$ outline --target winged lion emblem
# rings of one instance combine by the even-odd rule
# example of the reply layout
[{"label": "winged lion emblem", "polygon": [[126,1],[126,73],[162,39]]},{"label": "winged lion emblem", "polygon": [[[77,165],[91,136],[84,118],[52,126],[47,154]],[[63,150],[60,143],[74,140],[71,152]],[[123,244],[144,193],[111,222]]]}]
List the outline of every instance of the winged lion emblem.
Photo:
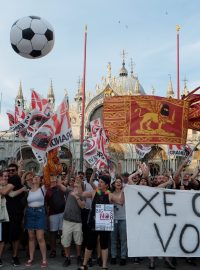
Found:
[{"label": "winged lion emblem", "polygon": [[[170,114],[169,109],[170,109],[168,104],[166,103],[161,103],[160,101],[154,100],[146,100],[144,101],[136,101],[136,102],[139,106],[139,108],[135,109],[134,113],[139,113],[139,118],[141,118],[140,123],[140,128],[136,130],[136,134],[141,134],[164,135],[172,136],[176,135],[174,133],[164,129],[163,126],[168,123],[173,125],[175,122],[175,111],[174,109],[171,119],[169,116]],[[145,111],[148,110],[148,112]]]}]

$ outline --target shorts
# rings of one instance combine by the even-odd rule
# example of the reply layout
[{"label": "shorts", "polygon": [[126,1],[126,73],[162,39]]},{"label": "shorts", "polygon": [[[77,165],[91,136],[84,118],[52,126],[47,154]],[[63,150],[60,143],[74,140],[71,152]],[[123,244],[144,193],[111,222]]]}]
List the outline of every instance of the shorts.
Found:
[{"label": "shorts", "polygon": [[101,249],[103,249],[103,250],[108,248],[108,246],[110,238],[110,231],[96,231],[89,229],[88,228],[86,244],[86,248],[89,250],[93,250],[96,246],[98,237],[99,235],[99,240]]},{"label": "shorts", "polygon": [[1,241],[7,243],[9,242],[9,222],[2,222],[3,223],[0,223],[1,228],[0,243]]},{"label": "shorts", "polygon": [[43,206],[39,207],[27,207],[25,211],[24,222],[24,228],[28,230],[46,230],[46,214],[45,207]]},{"label": "shorts", "polygon": [[53,232],[60,231],[62,230],[63,222],[63,213],[59,213],[59,214],[50,215],[49,218],[49,231]]},{"label": "shorts", "polygon": [[19,240],[21,236],[23,230],[22,223],[23,217],[23,213],[16,213],[15,215],[13,214],[11,215],[10,213],[9,218],[9,222],[3,222],[2,225],[2,238],[5,243],[10,242],[14,242]]},{"label": "shorts", "polygon": [[76,245],[81,245],[82,243],[83,238],[82,235],[82,223],[71,222],[69,221],[63,220],[63,226],[61,240],[62,245],[66,248],[71,246],[72,236],[73,236],[74,241]]}]

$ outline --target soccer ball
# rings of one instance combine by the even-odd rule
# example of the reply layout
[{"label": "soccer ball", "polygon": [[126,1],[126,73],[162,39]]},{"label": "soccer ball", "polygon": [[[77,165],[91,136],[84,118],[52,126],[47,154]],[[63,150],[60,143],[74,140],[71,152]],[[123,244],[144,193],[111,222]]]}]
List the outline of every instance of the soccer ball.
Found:
[{"label": "soccer ball", "polygon": [[26,58],[34,59],[42,57],[48,54],[52,50],[54,43],[54,32],[52,26],[45,20],[39,17],[35,16],[28,16],[22,18],[18,20],[12,25],[10,33],[10,40],[13,50],[20,55]]}]

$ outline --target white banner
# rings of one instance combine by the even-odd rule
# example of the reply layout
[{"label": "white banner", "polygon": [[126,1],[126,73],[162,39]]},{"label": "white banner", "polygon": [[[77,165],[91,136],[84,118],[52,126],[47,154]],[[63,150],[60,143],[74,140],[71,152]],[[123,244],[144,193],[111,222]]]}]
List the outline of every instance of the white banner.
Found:
[{"label": "white banner", "polygon": [[151,145],[141,144],[136,144],[135,146],[135,150],[140,159],[144,158],[144,156],[152,150],[152,149]]},{"label": "white banner", "polygon": [[88,163],[91,167],[95,167],[94,166],[98,159],[97,154],[96,142],[95,138],[90,138],[86,139],[83,143],[83,150],[84,158]]},{"label": "white banner", "polygon": [[100,118],[97,119],[90,122],[91,132],[91,137],[84,141],[83,148],[84,146],[84,151],[83,156],[84,154],[84,160],[86,160],[92,168],[96,166],[98,170],[104,168],[108,166],[109,153],[108,152],[108,140],[105,132],[101,123],[101,122]]},{"label": "white banner", "polygon": [[50,119],[41,126],[34,135],[30,141],[31,146],[34,154],[37,159],[40,163],[45,163],[46,161],[46,156],[47,152],[55,148],[62,146],[63,144],[67,144],[69,142],[73,139],[71,125],[69,117],[68,108],[68,102],[67,98],[64,98],[64,99],[56,111],[50,118]]},{"label": "white banner", "polygon": [[184,156],[186,156],[185,147],[184,145],[174,145],[170,144],[169,146],[168,144],[168,155],[173,155],[177,157],[178,156],[186,157]]},{"label": "white banner", "polygon": [[200,192],[191,190],[189,191],[183,190],[163,189],[141,186],[131,185],[125,187],[126,215],[127,228],[128,254],[129,257],[161,256],[178,257],[200,257]]}]

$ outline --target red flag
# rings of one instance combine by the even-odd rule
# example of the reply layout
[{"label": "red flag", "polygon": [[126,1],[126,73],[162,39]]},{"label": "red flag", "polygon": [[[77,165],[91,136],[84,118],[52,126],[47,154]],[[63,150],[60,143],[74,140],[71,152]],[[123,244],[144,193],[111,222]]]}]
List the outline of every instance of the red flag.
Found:
[{"label": "red flag", "polygon": [[185,98],[185,100],[189,101],[190,106],[189,110],[188,123],[188,128],[192,129],[193,130],[200,131],[200,94],[192,94]]},{"label": "red flag", "polygon": [[186,144],[188,122],[189,102],[170,98],[166,98],[155,96],[117,96],[115,97],[109,97],[104,100],[104,126],[106,130],[108,130],[109,135],[108,135],[110,142],[119,143],[148,144]]},{"label": "red flag", "polygon": [[196,104],[191,105],[189,111],[189,120],[194,119],[199,119],[200,117],[200,103],[196,103]]},{"label": "red flag", "polygon": [[193,130],[200,131],[200,118],[197,122],[197,120],[192,121],[191,119],[188,124],[188,128]]},{"label": "red flag", "polygon": [[189,103],[190,101],[190,104],[194,103],[200,100],[200,94],[192,94],[185,98],[185,101],[186,99]]},{"label": "red flag", "polygon": [[31,142],[30,143],[33,151],[35,155],[39,162],[45,162],[45,157],[47,152],[55,148],[67,143],[73,139],[72,134],[71,125],[69,117],[68,106],[68,101],[65,97],[63,101],[60,105],[57,110],[44,125],[42,125],[34,135]]},{"label": "red flag", "polygon": [[10,127],[14,125],[15,123],[16,125],[15,117],[15,113],[10,111],[7,111],[6,113],[8,117],[9,121],[9,125]]},{"label": "red flag", "polygon": [[22,105],[20,103],[19,105],[15,105],[15,113],[16,123],[21,121],[25,118],[26,114],[24,109]]},{"label": "red flag", "polygon": [[97,169],[99,169],[104,168],[108,166],[109,153],[108,152],[108,140],[100,120],[100,118],[99,118],[90,122],[91,133],[91,137],[87,139],[84,143],[84,159],[89,163],[91,167],[97,167]]},{"label": "red flag", "polygon": [[34,90],[32,90],[31,97],[31,103],[32,109],[35,109],[36,108],[41,111],[44,111],[47,104],[48,104],[48,100],[43,98],[43,97]]}]

